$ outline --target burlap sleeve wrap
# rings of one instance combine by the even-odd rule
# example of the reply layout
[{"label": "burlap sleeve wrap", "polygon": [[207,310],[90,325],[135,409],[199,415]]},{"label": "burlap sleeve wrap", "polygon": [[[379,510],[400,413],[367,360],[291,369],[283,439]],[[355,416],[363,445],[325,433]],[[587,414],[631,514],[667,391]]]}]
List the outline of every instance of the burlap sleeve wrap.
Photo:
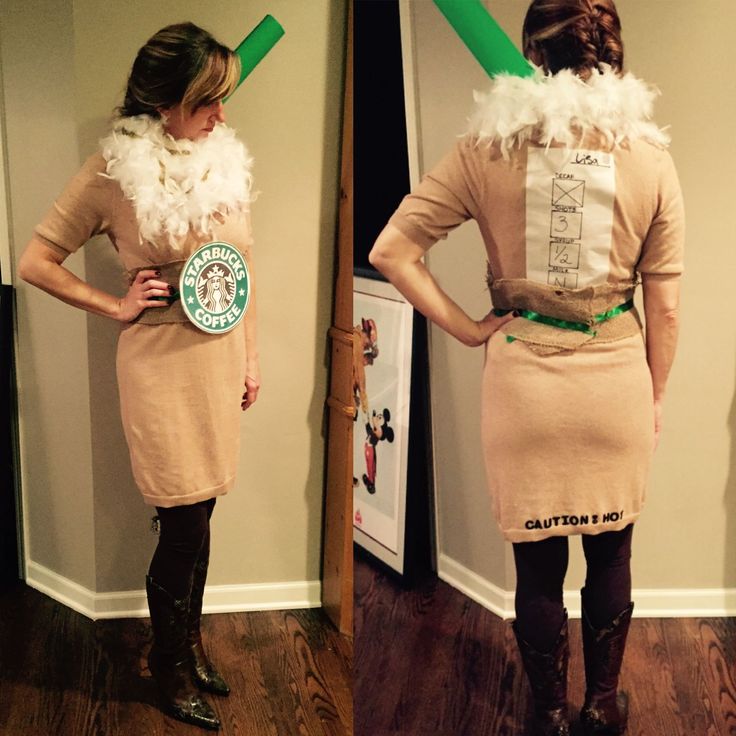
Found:
[{"label": "burlap sleeve wrap", "polygon": [[636,284],[631,282],[609,283],[578,289],[565,289],[523,279],[489,279],[489,288],[493,305],[496,309],[519,310],[523,309],[562,320],[587,324],[595,331],[595,335],[545,324],[520,317],[507,322],[500,328],[502,333],[528,344],[531,349],[541,353],[552,353],[564,350],[574,350],[587,343],[616,341],[642,332],[642,324],[636,308],[600,323],[596,322],[595,316],[606,312],[633,298]]},{"label": "burlap sleeve wrap", "polygon": [[[140,314],[132,323],[151,325],[174,323],[186,323],[190,321],[182,308],[181,301],[178,297],[172,300],[165,302],[166,306],[160,307],[151,307],[143,310]],[[159,279],[173,285],[178,291],[180,275],[186,260],[182,259],[164,264],[147,266],[131,270],[126,272],[127,286],[131,284],[140,270],[157,270],[161,272]]]}]

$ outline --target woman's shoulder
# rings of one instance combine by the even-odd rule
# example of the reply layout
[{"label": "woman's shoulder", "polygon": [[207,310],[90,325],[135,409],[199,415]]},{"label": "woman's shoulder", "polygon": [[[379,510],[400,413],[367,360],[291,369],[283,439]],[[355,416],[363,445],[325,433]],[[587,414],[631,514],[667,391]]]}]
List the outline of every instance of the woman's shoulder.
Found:
[{"label": "woman's shoulder", "polygon": [[87,156],[77,174],[77,178],[85,178],[94,180],[96,178],[105,178],[100,174],[105,175],[107,163],[98,149]]},{"label": "woman's shoulder", "polygon": [[88,190],[92,189],[106,192],[110,192],[116,183],[107,175],[107,163],[101,152],[98,150],[89,155],[84,161],[77,173],[70,181],[69,186],[75,189],[81,189]]},{"label": "woman's shoulder", "polygon": [[123,193],[118,182],[108,174],[108,163],[100,150],[96,150],[87,157],[78,172],[68,184],[68,189],[79,197],[87,200],[88,205],[106,211],[112,212],[118,205],[119,200],[123,199]]},{"label": "woman's shoulder", "polygon": [[655,161],[665,161],[671,159],[669,147],[646,139],[637,139],[635,140],[627,141],[616,148],[624,151],[628,151],[634,156],[644,159],[649,159]]},{"label": "woman's shoulder", "polygon": [[79,169],[71,175],[56,201],[57,205],[65,210],[74,211],[105,208],[109,206],[116,184],[106,174],[106,163],[100,152],[94,152],[86,158]]},{"label": "woman's shoulder", "polygon": [[669,149],[665,146],[658,145],[649,141],[640,139],[629,143],[616,149],[616,163],[619,168],[631,171],[633,176],[640,180],[649,179],[660,183],[664,180],[678,180],[675,165]]},{"label": "woman's shoulder", "polygon": [[507,165],[518,160],[521,153],[525,156],[526,145],[517,146],[510,150],[504,149],[499,141],[481,137],[470,133],[466,133],[458,137],[445,154],[445,160],[451,165],[458,168],[482,171],[490,164],[496,164]]}]

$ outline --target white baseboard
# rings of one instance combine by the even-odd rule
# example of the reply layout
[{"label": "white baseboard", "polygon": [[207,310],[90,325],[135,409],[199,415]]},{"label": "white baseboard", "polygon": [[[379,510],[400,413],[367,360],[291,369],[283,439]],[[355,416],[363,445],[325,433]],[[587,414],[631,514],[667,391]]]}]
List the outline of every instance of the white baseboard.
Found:
[{"label": "white baseboard", "polygon": [[[145,590],[138,590],[102,593],[97,593],[86,588],[33,561],[28,561],[26,568],[26,584],[93,620],[102,619],[148,617],[148,610]],[[207,613],[216,613],[321,607],[321,584],[319,580],[276,583],[208,586],[205,591],[203,611]]]},{"label": "white baseboard", "polygon": [[[736,589],[634,589],[631,594],[635,603],[634,616],[641,618],[731,617],[736,615]],[[438,576],[444,581],[503,619],[514,618],[514,593],[500,588],[446,555],[440,554],[438,560]],[[570,618],[580,618],[580,596],[578,590],[566,590],[563,595]]]},{"label": "white baseboard", "polygon": [[513,617],[514,593],[506,591],[444,554],[440,553],[438,557],[438,577],[487,609],[504,619]]}]

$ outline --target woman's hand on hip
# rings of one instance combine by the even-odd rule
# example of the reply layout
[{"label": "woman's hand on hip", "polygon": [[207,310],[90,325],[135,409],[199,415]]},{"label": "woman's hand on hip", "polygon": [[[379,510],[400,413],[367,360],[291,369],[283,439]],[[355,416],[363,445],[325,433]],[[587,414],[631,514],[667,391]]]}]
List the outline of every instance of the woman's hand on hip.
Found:
[{"label": "woman's hand on hip", "polygon": [[468,344],[472,347],[479,346],[485,344],[500,327],[517,316],[512,313],[499,317],[495,315],[492,309],[484,318],[476,322],[477,328],[477,341]]},{"label": "woman's hand on hip", "polygon": [[145,309],[151,307],[163,307],[168,306],[168,302],[164,300],[154,300],[154,297],[168,297],[172,295],[174,289],[165,282],[155,279],[161,275],[158,270],[143,270],[138,272],[126,295],[119,300],[119,307],[115,317],[118,321],[129,322],[135,319]]},{"label": "woman's hand on hip", "polygon": [[132,321],[145,307],[166,306],[166,301],[151,301],[151,297],[157,295],[166,296],[170,295],[168,283],[151,280],[161,274],[154,270],[140,271],[125,297],[121,299],[86,283],[62,265],[67,255],[61,250],[55,250],[34,236],[29,242],[20,259],[18,266],[18,274],[20,278],[67,303],[90,312],[124,322]]}]

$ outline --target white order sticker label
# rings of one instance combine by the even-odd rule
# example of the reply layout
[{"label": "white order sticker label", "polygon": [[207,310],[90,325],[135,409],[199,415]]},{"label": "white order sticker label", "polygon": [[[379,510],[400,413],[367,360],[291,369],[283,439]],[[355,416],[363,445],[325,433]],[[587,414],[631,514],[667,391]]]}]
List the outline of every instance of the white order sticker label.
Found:
[{"label": "white order sticker label", "polygon": [[615,171],[613,155],[606,152],[552,148],[548,149],[529,147],[526,180],[526,275],[528,279],[554,286],[575,289],[606,282],[609,274],[615,188]]}]

